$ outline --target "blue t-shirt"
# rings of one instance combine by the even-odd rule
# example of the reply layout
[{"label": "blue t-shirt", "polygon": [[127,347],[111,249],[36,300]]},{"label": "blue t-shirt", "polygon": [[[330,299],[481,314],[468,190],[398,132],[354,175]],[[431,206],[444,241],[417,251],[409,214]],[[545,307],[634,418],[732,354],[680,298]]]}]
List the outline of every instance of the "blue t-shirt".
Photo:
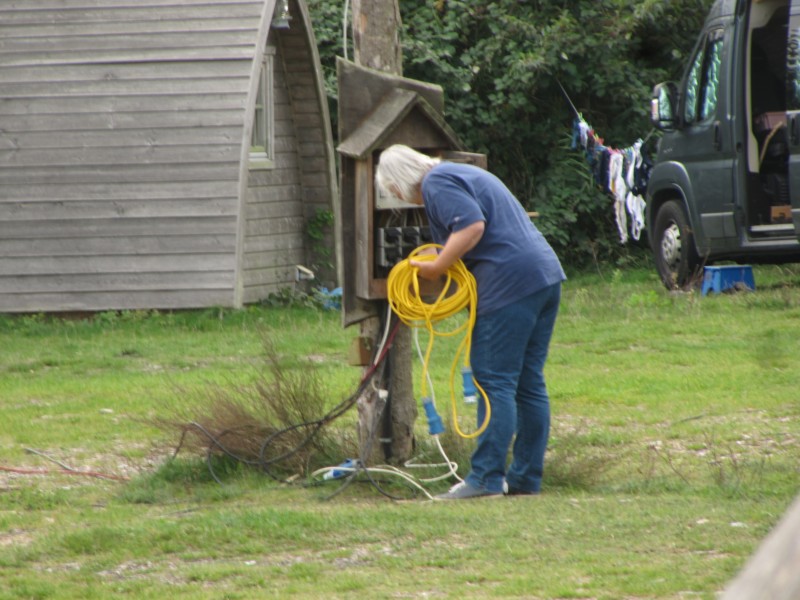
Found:
[{"label": "blue t-shirt", "polygon": [[442,162],[431,169],[422,181],[422,195],[433,239],[437,243],[444,245],[449,235],[479,221],[485,221],[485,231],[477,245],[461,258],[476,278],[478,289],[478,314],[487,314],[567,278],[555,253],[531,220],[520,203],[496,176],[478,167],[458,163]]}]

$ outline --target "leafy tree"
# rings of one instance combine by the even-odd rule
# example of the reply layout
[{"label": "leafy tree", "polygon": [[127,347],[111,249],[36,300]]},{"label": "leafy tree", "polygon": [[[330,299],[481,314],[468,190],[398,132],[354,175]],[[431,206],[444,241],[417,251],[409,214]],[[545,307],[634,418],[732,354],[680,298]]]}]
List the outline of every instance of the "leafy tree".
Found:
[{"label": "leafy tree", "polygon": [[[593,261],[626,260],[630,250],[619,246],[610,198],[595,185],[582,155],[569,147],[575,107],[611,147],[626,147],[651,132],[648,116],[651,87],[659,81],[679,78],[712,0],[422,0],[403,0],[400,4],[403,21],[404,75],[438,84],[445,88],[447,119],[470,150],[488,153],[490,169],[501,177],[528,208],[542,214],[538,224],[565,261],[575,266]],[[330,65],[335,57],[326,55],[326,47],[339,53],[342,46],[341,3],[328,0],[309,0],[324,62]],[[321,14],[327,23],[317,23]]]}]

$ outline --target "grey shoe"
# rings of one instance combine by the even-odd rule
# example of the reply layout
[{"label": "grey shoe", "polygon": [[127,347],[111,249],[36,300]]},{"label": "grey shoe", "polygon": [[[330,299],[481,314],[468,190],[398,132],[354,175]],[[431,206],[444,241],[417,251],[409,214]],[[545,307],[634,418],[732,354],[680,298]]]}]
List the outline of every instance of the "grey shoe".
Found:
[{"label": "grey shoe", "polygon": [[456,500],[495,496],[500,497],[502,496],[502,492],[491,492],[487,490],[473,487],[466,482],[461,482],[451,487],[447,493],[437,495],[435,498],[445,500]]},{"label": "grey shoe", "polygon": [[525,490],[511,486],[510,486],[506,480],[503,480],[503,494],[507,496],[520,495],[538,495],[539,492]]},{"label": "grey shoe", "polygon": [[504,493],[508,496],[521,495],[538,495],[538,492],[525,490],[520,489],[509,486]]}]

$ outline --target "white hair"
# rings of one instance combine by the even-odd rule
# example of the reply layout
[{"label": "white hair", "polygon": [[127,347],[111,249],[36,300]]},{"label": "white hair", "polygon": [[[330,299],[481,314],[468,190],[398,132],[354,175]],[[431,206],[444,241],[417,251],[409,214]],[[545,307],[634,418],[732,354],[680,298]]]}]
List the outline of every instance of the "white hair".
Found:
[{"label": "white hair", "polygon": [[397,197],[407,202],[413,202],[418,192],[423,178],[431,168],[440,163],[440,159],[431,157],[404,145],[397,144],[389,147],[381,153],[375,175],[376,182],[381,192]]}]

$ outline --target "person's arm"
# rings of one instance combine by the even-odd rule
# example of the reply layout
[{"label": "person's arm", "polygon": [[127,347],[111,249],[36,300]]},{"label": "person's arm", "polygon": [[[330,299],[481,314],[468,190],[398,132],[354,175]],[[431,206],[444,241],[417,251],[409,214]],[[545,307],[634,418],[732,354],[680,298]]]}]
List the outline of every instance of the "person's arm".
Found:
[{"label": "person's arm", "polygon": [[410,265],[419,268],[419,274],[423,279],[435,280],[445,273],[447,269],[478,243],[483,235],[485,227],[485,221],[477,221],[464,228],[451,234],[450,235],[441,251],[434,260],[409,260]]}]

